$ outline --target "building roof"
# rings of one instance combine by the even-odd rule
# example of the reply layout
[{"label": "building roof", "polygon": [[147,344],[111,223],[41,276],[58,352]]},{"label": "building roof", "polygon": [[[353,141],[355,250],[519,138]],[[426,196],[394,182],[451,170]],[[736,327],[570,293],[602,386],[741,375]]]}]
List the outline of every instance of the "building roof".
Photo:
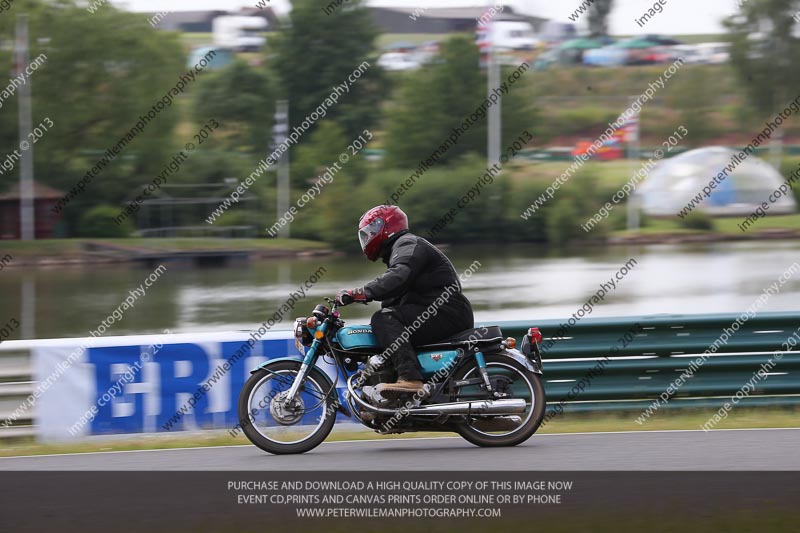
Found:
[{"label": "building roof", "polygon": [[[475,6],[477,7],[437,8],[413,7],[387,7],[379,8],[388,11],[393,11],[408,15],[418,13],[417,18],[471,20],[479,19],[485,12],[487,8],[485,7]],[[511,7],[505,7],[503,11],[498,13],[493,17],[495,20],[518,21],[525,21],[526,17],[515,13]]]},{"label": "building roof", "polygon": [[[34,199],[59,199],[65,196],[63,192],[40,183],[34,181]],[[17,181],[8,191],[0,196],[0,201],[5,200],[20,200],[20,183]]]},{"label": "building roof", "polygon": [[[206,10],[180,11],[168,12],[159,19],[158,28],[162,29],[171,30],[181,29],[185,26],[190,25],[197,25],[210,24],[216,18],[220,16],[259,16],[268,20],[271,28],[278,19],[271,8],[262,9],[250,8],[243,8],[237,12],[230,12],[222,10]],[[158,12],[144,13],[151,17],[156,15]]]},{"label": "building roof", "polygon": [[[192,23],[197,23],[209,21],[218,16],[227,14],[223,11],[196,10],[198,11],[175,11],[167,13],[160,20],[160,24],[177,25]],[[152,13],[145,13],[149,15],[155,15],[158,13],[154,12]]]}]

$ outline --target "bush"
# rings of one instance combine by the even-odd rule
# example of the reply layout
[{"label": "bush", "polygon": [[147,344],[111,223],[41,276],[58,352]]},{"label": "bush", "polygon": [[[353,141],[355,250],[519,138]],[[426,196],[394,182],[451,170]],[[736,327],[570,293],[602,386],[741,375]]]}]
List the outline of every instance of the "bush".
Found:
[{"label": "bush", "polygon": [[[622,204],[616,206],[609,216],[607,221],[610,228],[615,231],[627,230],[627,205]],[[641,224],[642,227],[645,224]]]},{"label": "bush", "polygon": [[572,197],[565,195],[554,200],[554,203],[546,208],[545,215],[545,223],[547,236],[549,244],[553,246],[560,246],[565,244],[572,240],[580,237],[583,232],[579,225],[580,216],[578,207],[575,200]]},{"label": "bush", "polygon": [[[408,215],[412,232],[436,243],[509,243],[513,242],[542,243],[561,246],[572,240],[597,241],[606,238],[612,224],[605,220],[586,232],[580,226],[596,213],[610,199],[616,187],[601,187],[601,180],[588,169],[581,170],[539,209],[532,213],[528,209],[544,192],[549,183],[535,175],[526,176],[513,166],[498,176],[486,178],[486,160],[473,156],[461,158],[449,166],[437,165],[415,179],[413,184],[393,199]],[[349,173],[349,167],[341,171],[314,202],[300,211],[292,227],[292,236],[321,240],[345,250],[359,250],[355,235],[359,216],[367,209],[383,203],[408,180],[411,173],[408,169],[381,169],[374,165],[367,181],[358,184]],[[611,213],[619,212],[624,227],[624,205],[620,204]]]},{"label": "bush", "polygon": [[558,135],[584,135],[596,137],[600,132],[604,131],[608,127],[608,123],[613,121],[618,117],[615,113],[603,107],[596,107],[585,106],[581,107],[568,109],[557,109],[553,112],[547,114],[548,129]]},{"label": "bush", "polygon": [[695,230],[708,231],[712,231],[714,228],[714,219],[704,211],[699,211],[695,210],[685,217],[679,220],[679,224],[682,228]]},{"label": "bush", "polygon": [[266,217],[261,213],[251,210],[236,210],[230,209],[223,214],[214,222],[214,226],[220,228],[224,227],[229,228],[235,227],[252,226],[252,230],[247,231],[239,230],[232,230],[232,235],[256,235],[261,234],[266,235],[265,226]]},{"label": "bush", "polygon": [[528,214],[527,218],[522,218],[521,214],[527,211],[533,202],[545,192],[547,185],[539,182],[522,182],[515,184],[510,194],[506,211],[507,224],[514,230],[508,232],[509,236],[515,240],[520,240],[528,242],[547,242],[547,236],[544,208]]},{"label": "bush", "polygon": [[[800,158],[794,157],[787,157],[782,160],[780,172],[784,179],[785,180],[790,179],[793,173],[800,172]],[[798,204],[800,205],[800,187],[795,185],[792,190]],[[796,180],[794,184],[798,183]]]},{"label": "bush", "polygon": [[121,209],[107,205],[101,205],[90,209],[84,213],[80,220],[78,230],[78,234],[84,237],[107,238],[121,238],[128,237],[133,230],[130,218],[124,220],[119,224],[114,220],[120,215]]}]

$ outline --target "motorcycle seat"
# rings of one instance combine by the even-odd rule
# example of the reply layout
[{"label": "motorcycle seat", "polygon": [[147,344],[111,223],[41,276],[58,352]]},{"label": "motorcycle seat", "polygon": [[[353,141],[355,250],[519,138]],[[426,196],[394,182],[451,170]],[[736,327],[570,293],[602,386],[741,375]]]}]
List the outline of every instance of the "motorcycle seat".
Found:
[{"label": "motorcycle seat", "polygon": [[479,346],[494,344],[499,344],[503,339],[502,332],[498,326],[486,326],[484,327],[472,328],[458,333],[448,338],[429,344],[415,347],[418,351],[437,350],[448,347],[473,344]]}]

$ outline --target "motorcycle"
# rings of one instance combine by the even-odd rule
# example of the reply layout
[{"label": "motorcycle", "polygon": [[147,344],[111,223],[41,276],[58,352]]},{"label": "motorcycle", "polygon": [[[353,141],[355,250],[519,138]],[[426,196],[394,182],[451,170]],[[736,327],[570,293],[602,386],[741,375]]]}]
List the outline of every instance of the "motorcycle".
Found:
[{"label": "motorcycle", "polygon": [[[328,305],[318,304],[309,317],[295,319],[295,345],[304,358],[286,357],[267,361],[252,371],[239,396],[238,417],[244,433],[255,446],[274,454],[293,454],[307,452],[322,443],[333,429],[338,412],[381,434],[390,434],[421,431],[454,432],[473,444],[486,447],[514,446],[527,440],[536,432],[545,413],[546,403],[539,346],[542,336],[537,328],[529,328],[518,351],[514,337],[504,339],[498,326],[484,326],[468,330],[433,344],[415,347],[425,382],[424,390],[412,393],[382,391],[379,384],[393,382],[396,375],[386,354],[382,353],[369,325],[346,326],[333,299],[325,298]],[[331,371],[326,373],[317,365],[320,361],[329,363]],[[340,380],[346,384],[342,402],[338,393]]]}]

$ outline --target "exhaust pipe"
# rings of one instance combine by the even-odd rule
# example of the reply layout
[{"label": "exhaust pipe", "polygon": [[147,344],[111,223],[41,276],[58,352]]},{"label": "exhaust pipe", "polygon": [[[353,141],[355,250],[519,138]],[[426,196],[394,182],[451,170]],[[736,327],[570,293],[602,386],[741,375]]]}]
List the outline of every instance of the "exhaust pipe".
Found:
[{"label": "exhaust pipe", "polygon": [[475,420],[470,424],[473,428],[483,432],[498,431],[506,431],[510,432],[519,428],[522,423],[522,418],[519,416],[513,415],[511,416],[498,416],[488,419],[479,419]]},{"label": "exhaust pipe", "polygon": [[429,405],[408,409],[408,415],[506,415],[524,412],[527,404],[524,399],[502,399],[498,400],[483,400],[458,402]]},{"label": "exhaust pipe", "polygon": [[[428,405],[407,409],[407,415],[430,415],[434,416],[441,415],[507,415],[523,413],[528,405],[524,399],[502,399],[498,400],[477,400]],[[346,396],[351,407],[355,407],[350,402],[369,412],[394,416],[401,410],[377,407],[364,401],[354,389],[353,380],[357,374],[353,374],[347,381],[348,392]]]}]

